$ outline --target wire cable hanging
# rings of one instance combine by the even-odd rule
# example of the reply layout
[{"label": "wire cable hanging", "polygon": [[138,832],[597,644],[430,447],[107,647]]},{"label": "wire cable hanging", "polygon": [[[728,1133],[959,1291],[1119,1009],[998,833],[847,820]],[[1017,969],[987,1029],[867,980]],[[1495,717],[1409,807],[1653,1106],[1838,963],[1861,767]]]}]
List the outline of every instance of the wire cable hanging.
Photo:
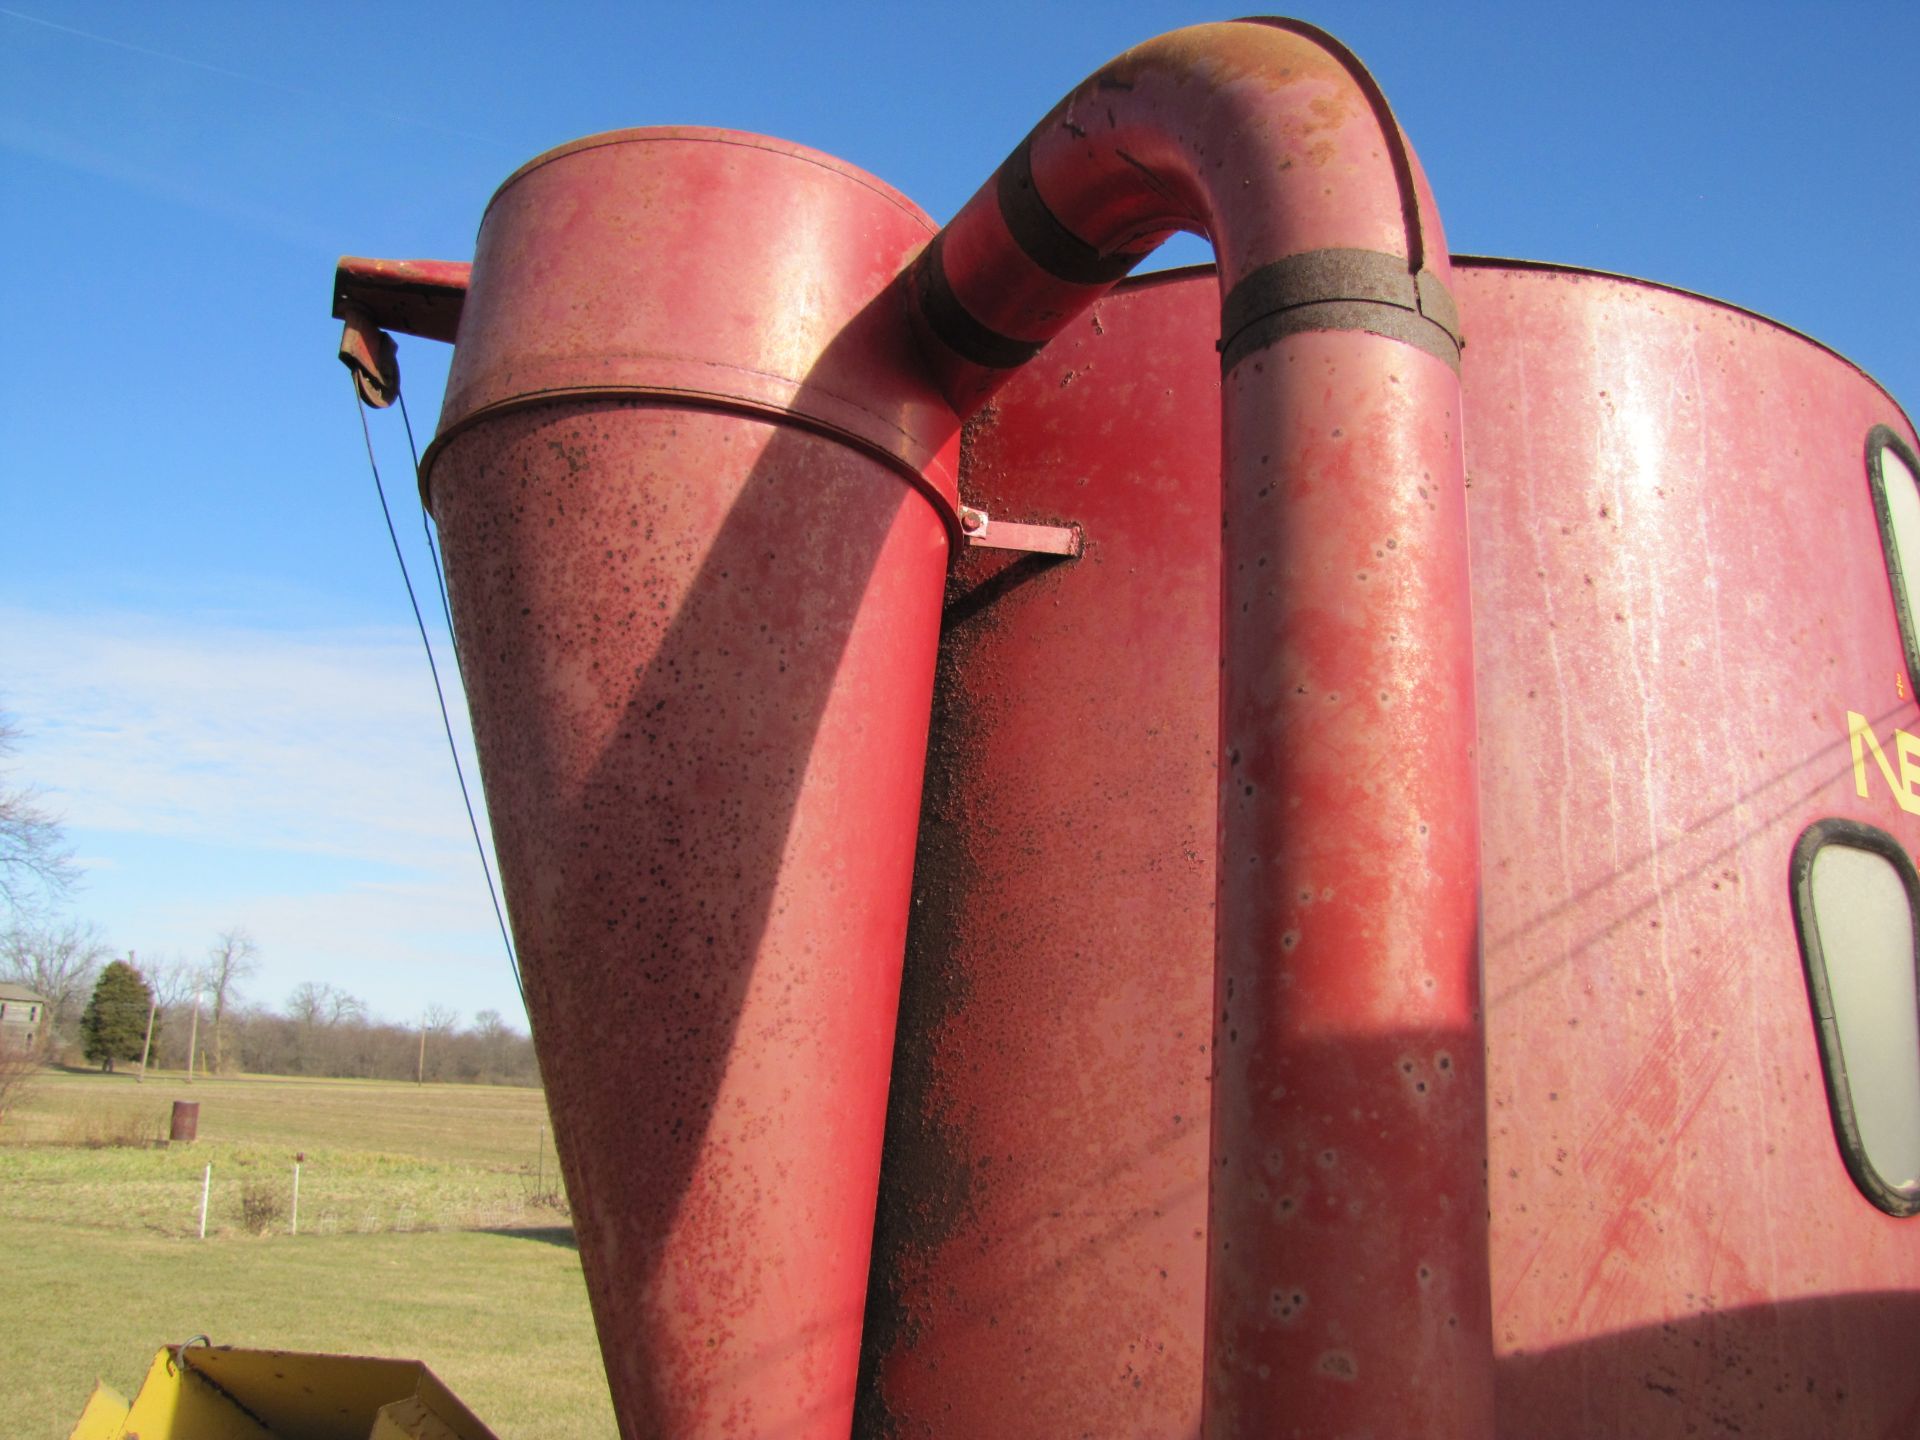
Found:
[{"label": "wire cable hanging", "polygon": [[[427,657],[446,738],[494,913],[516,986],[524,1007],[526,1000],[523,979],[504,916],[504,912],[480,832],[454,736],[443,688],[424,620],[397,535],[374,450],[364,401],[356,384],[354,394],[372,474],[384,520]],[[406,422],[410,448],[414,445],[410,421]],[[443,608],[447,603],[443,579],[441,585]],[[435,566],[436,576],[441,573],[436,553]],[[415,451],[415,472],[418,476],[418,459]],[[457,641],[454,650],[458,664]]]},{"label": "wire cable hanging", "polygon": [[[464,677],[457,636],[451,619],[449,598],[436,536],[423,502],[420,511],[423,532],[433,567],[447,633],[455,657],[456,667]],[[403,392],[396,388],[395,392],[408,441],[416,483],[417,495],[420,473],[420,456]]]}]

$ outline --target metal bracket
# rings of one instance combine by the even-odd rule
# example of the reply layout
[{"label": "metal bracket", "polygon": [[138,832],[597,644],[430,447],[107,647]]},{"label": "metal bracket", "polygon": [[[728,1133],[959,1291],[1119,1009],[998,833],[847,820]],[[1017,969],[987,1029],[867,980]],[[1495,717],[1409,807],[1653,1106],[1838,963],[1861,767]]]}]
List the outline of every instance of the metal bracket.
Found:
[{"label": "metal bracket", "polygon": [[363,309],[352,305],[342,306],[344,326],[338,357],[349,368],[362,401],[375,408],[384,408],[393,404],[398,395],[400,382],[395,341],[376,325]]},{"label": "metal bracket", "polygon": [[1079,525],[1059,526],[1035,525],[993,520],[986,511],[962,505],[959,513],[962,532],[970,548],[989,548],[1078,558],[1083,552],[1083,533]]},{"label": "metal bracket", "polygon": [[340,259],[335,278],[333,318],[345,319],[349,305],[362,309],[377,328],[451,343],[455,341],[469,283],[471,264],[425,260],[382,260],[347,256]]}]

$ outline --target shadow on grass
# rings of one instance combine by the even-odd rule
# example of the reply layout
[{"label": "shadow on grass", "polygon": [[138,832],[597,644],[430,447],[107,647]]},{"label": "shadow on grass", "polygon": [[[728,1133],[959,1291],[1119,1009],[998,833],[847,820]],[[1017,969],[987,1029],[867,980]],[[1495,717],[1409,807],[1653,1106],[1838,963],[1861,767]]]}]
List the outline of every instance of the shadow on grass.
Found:
[{"label": "shadow on grass", "polygon": [[570,1226],[534,1226],[530,1227],[508,1226],[478,1227],[475,1232],[540,1242],[571,1250],[579,1250],[574,1228]]}]

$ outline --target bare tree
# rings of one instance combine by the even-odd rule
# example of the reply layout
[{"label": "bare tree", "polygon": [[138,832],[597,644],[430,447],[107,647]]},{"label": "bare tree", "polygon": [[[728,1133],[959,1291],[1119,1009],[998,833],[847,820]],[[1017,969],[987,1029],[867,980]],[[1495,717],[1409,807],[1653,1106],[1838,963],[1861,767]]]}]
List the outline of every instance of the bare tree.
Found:
[{"label": "bare tree", "polygon": [[[403,1026],[353,1012],[358,998],[316,983],[310,990],[299,988],[271,1009],[234,1000],[227,1015],[227,1052],[231,1066],[258,1074],[346,1076],[388,1080],[419,1080],[475,1083],[538,1084],[537,1067],[530,1038],[504,1020],[489,1026],[492,1040],[460,1027],[456,1014],[439,1006]],[[430,1037],[429,1053],[421,1060],[423,1037]],[[328,1021],[336,1012],[342,1017],[336,1024]],[[334,1003],[335,994],[345,997],[339,1006]]]},{"label": "bare tree", "polygon": [[188,961],[176,954],[147,963],[143,969],[155,999],[159,1023],[152,1061],[157,1066],[186,1068],[190,1042],[195,1039],[194,1027],[189,1017],[195,1008],[203,988],[204,966]]},{"label": "bare tree", "polygon": [[103,964],[115,955],[93,924],[69,921],[61,925],[36,926],[21,921],[0,935],[0,978],[21,984],[40,994],[48,1004],[49,1032],[71,1037]]},{"label": "bare tree", "polygon": [[337,1026],[364,1023],[368,1017],[368,1009],[365,1002],[358,997],[328,984],[308,981],[301,984],[291,993],[285,1007],[287,1016],[304,1027]]},{"label": "bare tree", "polygon": [[204,975],[205,987],[212,997],[212,1065],[217,1074],[225,1069],[223,1022],[229,1008],[238,998],[240,983],[258,969],[258,945],[243,927],[234,927],[220,933],[209,950]]},{"label": "bare tree", "polygon": [[485,1009],[475,1013],[473,1033],[482,1040],[488,1042],[496,1042],[507,1034],[508,1028],[500,1012],[493,1009]]},{"label": "bare tree", "polygon": [[308,981],[294,988],[284,1010],[293,1027],[292,1040],[293,1062],[302,1073],[353,1074],[365,1071],[372,1032],[379,1027],[372,1024],[366,1002],[339,987]]},{"label": "bare tree", "polygon": [[[424,1084],[427,1072],[427,1041],[429,1036],[435,1037],[436,1042],[453,1032],[458,1022],[458,1012],[448,1006],[436,1003],[429,1005],[423,1013],[420,1025],[419,1044],[416,1063],[416,1083]],[[436,1043],[436,1062],[438,1057]]]},{"label": "bare tree", "polygon": [[458,1012],[450,1006],[436,1003],[429,1005],[423,1013],[422,1027],[430,1036],[439,1036],[451,1033],[456,1028],[458,1021]]},{"label": "bare tree", "polygon": [[322,1024],[326,1009],[326,998],[329,986],[309,981],[300,984],[290,993],[284,1008],[287,1016],[300,1026],[310,1028]]},{"label": "bare tree", "polygon": [[196,994],[202,989],[203,969],[175,955],[149,963],[144,970],[162,1013],[170,1013],[190,1005]]},{"label": "bare tree", "polygon": [[326,1007],[326,1022],[329,1026],[358,1025],[366,1023],[369,1017],[369,1011],[365,1002],[359,998],[337,988],[329,988]]},{"label": "bare tree", "polygon": [[[11,787],[0,782],[0,903],[16,918],[31,912],[39,903],[66,892],[76,877],[70,852],[66,849],[58,821],[42,807],[38,791],[31,787]],[[0,758],[16,749],[20,731],[4,716],[0,716]]]}]

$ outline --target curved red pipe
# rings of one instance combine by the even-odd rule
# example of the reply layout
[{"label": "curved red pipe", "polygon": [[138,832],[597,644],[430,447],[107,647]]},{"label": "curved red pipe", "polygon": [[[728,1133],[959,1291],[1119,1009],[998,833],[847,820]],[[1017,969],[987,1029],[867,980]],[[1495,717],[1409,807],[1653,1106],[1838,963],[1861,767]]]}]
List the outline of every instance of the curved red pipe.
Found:
[{"label": "curved red pipe", "polygon": [[1458,329],[1449,294],[1450,265],[1435,205],[1417,161],[1372,78],[1344,46],[1303,21],[1259,19],[1176,30],[1129,50],[1096,72],[1054,108],[932,243],[914,274],[916,317],[948,396],[965,415],[978,408],[1003,379],[1177,229],[1209,237],[1216,249],[1223,298],[1258,307],[1259,293],[1314,256],[1348,266],[1347,285],[1328,288],[1318,299],[1379,304],[1378,325],[1405,331],[1418,345],[1458,360]]},{"label": "curved red pipe", "polygon": [[1487,1436],[1493,1427],[1486,1225],[1484,1044],[1479,992],[1477,791],[1456,326],[1444,237],[1418,164],[1372,79],[1339,43],[1298,21],[1250,21],[1178,30],[1120,55],[1062,101],[925,251],[910,280],[915,322],[946,395],[964,416],[1174,229],[1197,231],[1215,243],[1221,287],[1224,433],[1220,833],[1204,1433],[1209,1437],[1353,1433]]}]

